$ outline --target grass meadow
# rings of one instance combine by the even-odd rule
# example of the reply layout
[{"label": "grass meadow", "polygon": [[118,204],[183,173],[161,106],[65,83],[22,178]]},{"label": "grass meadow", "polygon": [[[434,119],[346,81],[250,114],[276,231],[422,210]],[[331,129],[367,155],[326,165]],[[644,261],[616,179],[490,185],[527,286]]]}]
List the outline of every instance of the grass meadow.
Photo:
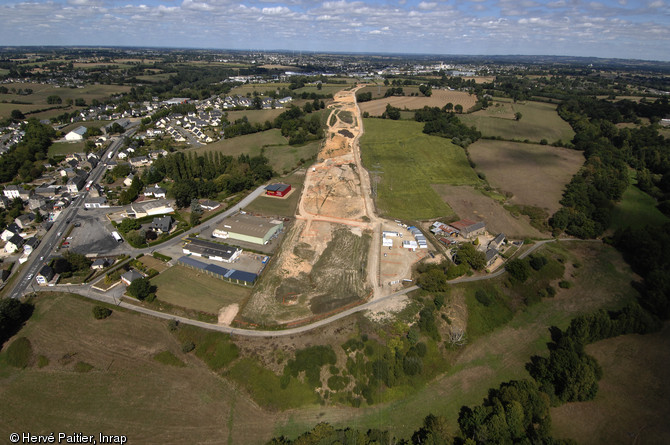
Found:
[{"label": "grass meadow", "polygon": [[163,301],[172,305],[209,313],[216,315],[222,307],[237,303],[241,305],[244,300],[250,295],[250,289],[235,285],[183,266],[174,266],[152,279],[152,283],[158,287],[156,294],[158,301]]},{"label": "grass meadow", "polygon": [[657,203],[655,199],[631,183],[624,193],[620,202],[616,203],[613,210],[610,230],[616,231],[631,226],[635,228],[640,228],[649,225],[661,225],[670,221],[668,217],[661,212],[656,207]]},{"label": "grass meadow", "polygon": [[395,121],[376,119],[364,119],[365,132],[361,140],[361,154],[363,165],[370,171],[384,171],[378,175],[381,179],[377,187],[376,203],[379,211],[387,217],[413,220],[449,216],[455,214],[432,188],[430,184],[475,185],[481,183],[476,174],[469,164],[462,148],[452,144],[450,140],[422,133],[423,124],[410,121]]},{"label": "grass meadow", "polygon": [[[130,90],[129,86],[107,85],[88,85],[82,88],[58,88],[51,85],[45,85],[37,83],[10,83],[3,85],[9,89],[13,88],[17,89],[33,89],[33,93],[29,95],[7,94],[0,94],[0,101],[5,101],[8,103],[0,103],[0,118],[7,118],[13,109],[18,109],[24,113],[39,109],[49,108],[57,105],[47,104],[47,98],[52,95],[57,95],[61,97],[63,108],[49,111],[48,114],[52,115],[59,115],[66,111],[71,112],[82,107],[66,107],[66,103],[69,98],[73,100],[81,98],[85,100],[88,105],[94,99],[103,100],[116,93],[126,92]],[[12,100],[28,103],[29,104],[10,104]],[[42,118],[46,118],[45,113],[40,113],[37,117]]]},{"label": "grass meadow", "polygon": [[65,155],[73,153],[81,153],[85,152],[85,141],[80,141],[78,142],[56,142],[51,145],[48,150],[48,156],[54,156]]},{"label": "grass meadow", "polygon": [[[527,140],[537,142],[545,139],[550,143],[560,140],[567,143],[574,137],[574,133],[569,124],[560,118],[556,111],[556,105],[539,102],[514,103],[506,101],[494,101],[494,104],[486,109],[471,114],[458,116],[464,123],[475,127],[486,137],[499,137],[512,140]],[[517,111],[523,115],[520,120],[516,121],[514,116]]]},{"label": "grass meadow", "polygon": [[[95,320],[92,314],[94,303],[62,293],[38,297],[35,313],[16,337],[27,337],[32,347],[31,360],[25,370],[8,365],[5,349],[15,340],[10,340],[0,354],[0,436],[7,437],[11,432],[24,431],[46,434],[52,431],[76,431],[94,435],[101,431],[110,434],[126,434],[130,443],[199,443],[212,442],[262,444],[271,437],[274,414],[263,410],[237,389],[215,373],[193,353],[183,353],[179,337],[169,333],[165,321],[132,313],[113,307],[111,316],[103,320]],[[202,347],[207,345],[206,338],[194,337]]]},{"label": "grass meadow", "polygon": [[243,153],[252,156],[260,155],[262,150],[275,171],[280,174],[287,173],[299,166],[301,159],[306,160],[312,159],[320,149],[321,141],[313,141],[301,146],[289,146],[287,140],[278,128],[265,131],[223,140],[197,148],[195,152],[200,154],[209,151],[214,152],[218,151],[223,154],[236,157]]}]

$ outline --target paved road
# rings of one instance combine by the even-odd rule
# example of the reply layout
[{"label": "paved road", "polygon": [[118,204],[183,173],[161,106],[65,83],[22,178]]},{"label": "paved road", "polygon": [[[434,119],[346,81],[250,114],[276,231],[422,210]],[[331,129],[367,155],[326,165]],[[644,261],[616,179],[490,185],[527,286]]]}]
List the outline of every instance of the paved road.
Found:
[{"label": "paved road", "polygon": [[[371,309],[380,304],[404,295],[420,288],[415,285],[386,296],[373,300],[304,326],[280,330],[253,330],[233,327],[203,322],[148,309],[120,301],[124,287],[120,285],[105,294],[93,290],[90,285],[80,286],[65,285],[39,289],[42,291],[55,292],[72,292],[99,301],[119,306],[129,310],[168,320],[174,319],[182,323],[234,335],[265,338],[297,335],[313,330],[349,316],[355,313]],[[459,278],[449,281],[450,284],[487,280],[501,276],[505,271],[504,267],[499,270],[491,274],[480,276]],[[545,244],[557,241],[581,241],[602,242],[598,240],[580,240],[566,238],[557,240],[553,239],[537,242],[519,256],[519,258],[525,258]]]}]

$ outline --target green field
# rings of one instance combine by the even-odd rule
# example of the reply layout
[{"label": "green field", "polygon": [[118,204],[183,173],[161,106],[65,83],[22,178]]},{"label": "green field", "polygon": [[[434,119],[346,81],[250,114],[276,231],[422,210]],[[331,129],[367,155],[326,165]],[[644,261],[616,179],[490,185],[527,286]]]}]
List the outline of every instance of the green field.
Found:
[{"label": "green field", "polygon": [[[7,118],[13,109],[18,109],[25,113],[32,110],[48,108],[56,106],[47,103],[47,98],[52,95],[59,95],[64,103],[60,104],[65,108],[50,111],[49,114],[54,115],[62,114],[65,110],[71,112],[82,107],[66,107],[66,103],[68,99],[73,99],[83,98],[89,105],[93,99],[103,100],[107,98],[112,94],[130,91],[130,87],[126,86],[110,85],[89,85],[82,88],[57,88],[53,86],[34,83],[12,83],[3,85],[9,89],[14,88],[17,90],[29,88],[33,90],[33,93],[29,95],[7,94],[0,94],[0,101],[4,101],[9,102],[0,104],[0,118]],[[29,105],[23,104],[10,104],[12,100],[31,103]],[[39,117],[43,118],[42,112]]]},{"label": "green field", "polygon": [[[556,105],[539,102],[512,103],[505,101],[494,101],[494,105],[489,107],[485,110],[481,110],[472,114],[459,116],[462,121],[468,125],[475,126],[486,137],[501,137],[505,139],[539,141],[545,139],[550,143],[560,140],[565,143],[572,140],[574,133],[569,124],[561,119],[556,112]],[[514,120],[514,115],[517,111],[523,115],[519,121]]]},{"label": "green field", "polygon": [[621,201],[614,206],[610,228],[615,231],[619,229],[623,229],[629,226],[636,228],[640,228],[649,225],[661,225],[669,221],[670,219],[662,213],[656,208],[656,200],[652,197],[635,186],[631,184],[624,193]]},{"label": "green field", "polygon": [[246,84],[238,86],[232,89],[229,94],[231,96],[237,95],[244,96],[248,93],[253,94],[254,91],[264,94],[268,91],[274,91],[289,87],[290,83],[268,83],[264,84]]},{"label": "green field", "polygon": [[258,123],[262,124],[269,120],[272,123],[276,117],[283,112],[287,110],[279,108],[276,109],[250,110],[227,111],[228,119],[231,123],[246,116],[249,122],[253,124]]},{"label": "green field", "polygon": [[48,152],[48,156],[52,156],[65,155],[73,153],[85,152],[85,141],[80,141],[78,142],[56,142],[52,144],[49,148]]},{"label": "green field", "polygon": [[152,279],[152,283],[158,287],[156,294],[158,301],[164,301],[172,305],[213,314],[217,314],[222,307],[234,304],[241,304],[250,293],[250,289],[231,284],[198,271],[181,266],[174,266]]},{"label": "green field", "polygon": [[475,185],[481,182],[469,164],[462,148],[452,144],[450,140],[422,133],[423,124],[410,121],[396,121],[377,119],[364,119],[365,132],[361,140],[361,153],[363,165],[370,171],[383,171],[378,187],[377,206],[381,213],[389,217],[414,220],[454,215],[454,213],[432,188],[430,184]]},{"label": "green field", "polygon": [[278,182],[286,183],[291,185],[292,189],[289,196],[285,198],[280,198],[262,195],[257,198],[244,209],[248,212],[259,213],[270,216],[279,216],[294,217],[302,190],[305,177],[304,171],[294,173],[286,177],[278,178]]},{"label": "green field", "polygon": [[279,129],[273,129],[257,133],[223,140],[197,148],[195,153],[203,153],[209,151],[218,151],[223,154],[236,157],[243,153],[252,156],[260,155],[264,147],[264,154],[269,160],[274,170],[280,174],[287,173],[297,167],[302,159],[306,161],[312,158],[319,152],[321,141],[313,141],[301,146],[292,146],[287,144],[287,139],[283,137]]}]

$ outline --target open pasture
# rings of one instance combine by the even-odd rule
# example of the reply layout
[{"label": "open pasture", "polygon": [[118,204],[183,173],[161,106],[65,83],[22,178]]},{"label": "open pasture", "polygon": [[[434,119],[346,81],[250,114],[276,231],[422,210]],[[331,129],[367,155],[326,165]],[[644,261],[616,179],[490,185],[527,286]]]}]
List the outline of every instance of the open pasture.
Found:
[{"label": "open pasture", "polygon": [[231,123],[237,120],[241,119],[246,116],[248,121],[253,124],[258,123],[264,124],[267,121],[273,122],[276,117],[283,112],[287,110],[279,108],[277,109],[249,110],[227,111],[228,119]]},{"label": "open pasture", "polygon": [[456,186],[445,184],[434,184],[433,188],[461,219],[469,219],[475,221],[485,221],[489,233],[505,233],[509,239],[518,239],[543,237],[542,233],[531,226],[528,217],[524,216],[515,217],[503,207],[501,203],[483,194],[471,186]]},{"label": "open pasture", "polygon": [[670,365],[670,350],[667,346],[670,341],[670,326],[667,322],[661,332],[645,335],[626,335],[602,341],[586,346],[586,352],[594,357],[603,368],[603,377],[599,384],[599,392],[593,401],[570,403],[551,409],[552,429],[556,438],[572,438],[583,444],[664,444],[670,442],[670,406],[667,401],[670,396],[670,386],[666,371]]},{"label": "open pasture", "polygon": [[[492,106],[468,115],[458,116],[465,124],[476,127],[486,137],[500,137],[504,139],[527,140],[539,142],[544,138],[550,143],[560,140],[564,142],[570,142],[574,136],[574,132],[568,123],[562,120],[556,112],[556,105],[540,102],[534,102],[528,101],[524,103],[499,100],[495,100]],[[519,121],[515,120],[515,115],[518,111],[523,115]]]},{"label": "open pasture", "polygon": [[647,225],[661,225],[668,222],[670,219],[657,209],[657,204],[655,199],[631,183],[623,194],[621,201],[617,202],[614,207],[612,214],[612,220],[609,228],[614,231],[631,226],[635,228],[641,228]]},{"label": "open pasture", "polygon": [[[105,320],[95,320],[92,314],[93,303],[75,296],[53,294],[39,297],[34,315],[18,335],[28,337],[32,345],[33,361],[26,369],[12,368],[5,363],[4,354],[0,354],[0,392],[3,402],[0,406],[0,433],[3,438],[16,431],[29,431],[41,434],[57,431],[81,432],[95,435],[99,432],[128,435],[128,443],[194,443],[219,442],[256,444],[265,442],[272,434],[273,415],[262,410],[242,393],[220,378],[192,354],[183,354],[179,340],[166,328],[166,321],[131,313],[112,307],[113,314]],[[160,363],[153,357],[168,352],[187,366],[177,366]]]},{"label": "open pasture", "polygon": [[[401,109],[415,110],[423,108],[424,106],[437,107],[443,108],[447,103],[452,103],[454,106],[458,104],[462,105],[465,112],[474,105],[476,101],[476,97],[465,92],[445,90],[433,90],[431,97],[419,96],[394,96],[382,98],[358,104],[362,112],[367,112],[372,116],[379,116],[385,111],[387,103]],[[385,91],[384,87],[382,87],[382,96]],[[373,91],[378,89],[373,87]]]},{"label": "open pasture", "polygon": [[[68,99],[76,100],[80,98],[85,100],[88,105],[93,99],[102,100],[115,93],[126,92],[130,90],[129,86],[107,85],[88,85],[82,88],[57,87],[38,83],[9,83],[3,85],[10,90],[10,94],[0,94],[0,100],[8,102],[0,104],[0,118],[7,118],[13,109],[18,109],[24,113],[39,109],[41,109],[58,106],[55,104],[47,104],[47,98],[52,95],[60,96],[62,100],[61,106],[65,107]],[[25,90],[26,88],[34,90],[31,95],[18,95],[11,92],[12,88]],[[10,104],[12,100],[28,103],[30,104]],[[55,110],[54,114],[61,114],[65,111],[62,109]],[[71,108],[66,108],[70,112],[79,107]]]},{"label": "open pasture", "polygon": [[371,179],[379,178],[376,201],[377,208],[383,214],[390,217],[410,220],[434,218],[454,215],[452,211],[431,187],[432,184],[475,185],[481,182],[468,163],[464,150],[447,139],[428,135],[422,133],[423,124],[410,121],[395,121],[376,119],[364,119],[365,132],[361,140],[361,155],[363,164],[368,171],[372,171]]},{"label": "open pasture", "polygon": [[565,186],[582,165],[584,161],[582,153],[578,151],[546,145],[528,144],[503,141],[485,140],[479,140],[468,148],[471,158],[476,163],[476,170],[484,173],[492,186],[513,194],[511,201],[516,204],[530,205],[546,209],[549,213],[553,213],[560,208],[559,202]]},{"label": "open pasture", "polygon": [[234,304],[240,304],[250,295],[250,289],[235,285],[210,276],[201,271],[197,271],[183,266],[174,266],[152,279],[152,283],[158,287],[156,294],[158,301],[164,301],[172,305],[204,312],[216,315],[222,307]]},{"label": "open pasture", "polygon": [[82,140],[78,142],[56,142],[51,145],[48,150],[48,156],[52,156],[67,155],[73,153],[81,153],[85,152],[85,144]]},{"label": "open pasture", "polygon": [[270,130],[223,140],[197,148],[194,152],[201,154],[210,151],[214,152],[218,151],[225,155],[237,157],[241,154],[248,154],[252,156],[260,155],[262,150],[264,155],[269,159],[274,171],[280,174],[289,172],[299,165],[301,159],[306,160],[312,159],[318,152],[322,141],[313,141],[301,146],[288,145],[286,138],[281,135],[281,131],[277,129]]}]

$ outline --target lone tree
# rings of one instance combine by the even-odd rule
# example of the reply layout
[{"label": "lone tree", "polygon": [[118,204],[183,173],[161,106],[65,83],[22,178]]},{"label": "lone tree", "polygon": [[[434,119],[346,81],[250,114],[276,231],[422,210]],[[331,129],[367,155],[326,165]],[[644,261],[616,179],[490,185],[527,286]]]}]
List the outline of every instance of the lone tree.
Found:
[{"label": "lone tree", "polygon": [[516,112],[515,115],[515,120],[518,121],[522,118],[522,113],[520,112]]},{"label": "lone tree", "polygon": [[146,278],[138,278],[133,280],[126,290],[129,295],[136,298],[141,301],[145,299],[153,292],[155,292],[155,287],[151,285],[150,281]]},{"label": "lone tree", "polygon": [[457,113],[461,114],[463,111],[463,106],[460,104],[456,104],[458,105],[455,105],[454,109],[456,112]]}]

